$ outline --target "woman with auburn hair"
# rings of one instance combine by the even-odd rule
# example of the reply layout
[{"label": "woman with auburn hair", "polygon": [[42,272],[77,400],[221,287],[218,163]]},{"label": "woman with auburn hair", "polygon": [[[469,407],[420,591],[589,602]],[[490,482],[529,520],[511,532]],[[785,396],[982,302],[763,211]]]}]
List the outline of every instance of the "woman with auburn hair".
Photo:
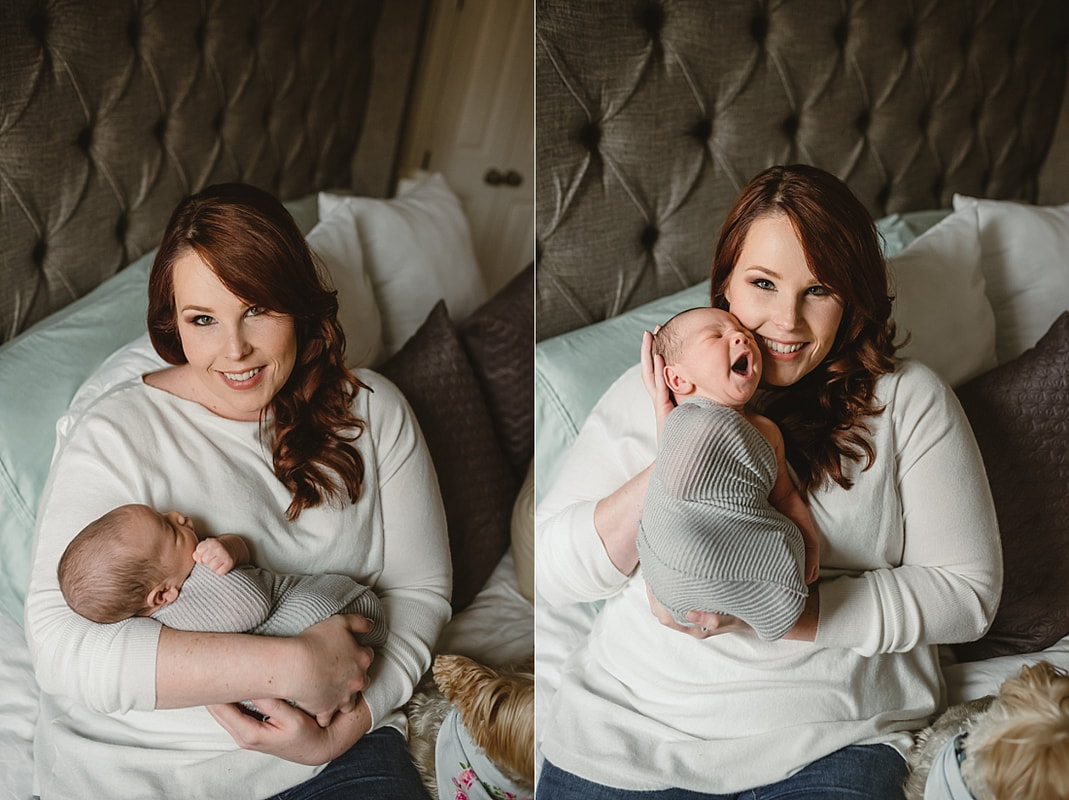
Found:
[{"label": "woman with auburn hair", "polygon": [[[171,366],[118,385],[89,407],[53,464],[39,515],[26,617],[28,637],[42,691],[36,772],[41,796],[287,798],[374,796],[426,798],[405,746],[401,707],[430,663],[430,650],[450,615],[451,570],[442,504],[430,459],[413,414],[395,386],[373,372],[346,369],[335,293],[324,284],[311,252],[286,209],[270,194],[241,183],[209,187],[179,203],[168,226],[150,275],[148,323],[153,346]],[[292,638],[176,631],[145,617],[99,626],[70,612],[59,593],[56,567],[60,554],[82,525],[119,505],[134,502],[165,508],[200,508],[197,531],[244,533],[257,565],[291,573],[342,572],[378,594],[390,633],[386,644],[374,652],[359,641],[372,623],[360,615],[335,615]],[[261,721],[238,710],[242,700],[251,700],[269,717]]]},{"label": "woman with auburn hair", "polygon": [[[557,800],[570,798],[831,797],[901,798],[912,731],[923,727],[941,699],[937,644],[975,640],[993,619],[1001,588],[1001,554],[993,505],[976,442],[952,390],[920,362],[896,358],[886,271],[873,220],[843,182],[816,167],[798,165],[765,169],[744,189],[723,225],[711,276],[712,304],[730,311],[755,335],[764,365],[757,410],[775,420],[783,433],[789,465],[807,501],[820,539],[821,569],[797,624],[780,640],[763,641],[739,619],[695,608],[682,626],[646,592],[635,540],[656,447],[657,422],[674,407],[648,333],[643,338],[642,362],[619,379],[598,402],[536,512],[536,586],[543,603],[538,636],[554,635],[551,607],[604,599],[589,635],[567,662],[542,728],[544,761],[538,790]],[[654,413],[634,413],[650,394]]]}]

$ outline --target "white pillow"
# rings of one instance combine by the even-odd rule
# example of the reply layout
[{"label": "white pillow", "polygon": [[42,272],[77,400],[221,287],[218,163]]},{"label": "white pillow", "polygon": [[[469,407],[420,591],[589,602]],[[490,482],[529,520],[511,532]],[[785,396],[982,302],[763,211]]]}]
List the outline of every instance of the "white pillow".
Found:
[{"label": "white pillow", "polygon": [[891,291],[894,296],[893,315],[898,327],[898,342],[910,335],[908,343],[898,351],[899,355],[914,357],[930,367],[953,387],[996,366],[995,339],[995,315],[985,293],[985,282],[981,267],[981,250],[977,213],[971,206],[955,212],[917,238],[900,254],[887,260]]},{"label": "white pillow", "polygon": [[365,266],[371,280],[383,321],[383,358],[394,354],[420,326],[436,302],[443,297],[451,317],[459,323],[487,300],[487,292],[475,258],[469,227],[459,200],[440,174],[435,174],[414,188],[393,200],[386,200],[319,193],[319,210],[321,219],[335,213],[349,215],[362,245]]},{"label": "white pillow", "polygon": [[321,219],[307,235],[307,241],[310,247],[322,261],[338,294],[339,307],[338,318],[346,337],[346,365],[351,368],[372,366],[377,364],[382,351],[382,320],[370,279],[365,268],[361,245],[350,215],[342,208],[339,213],[321,214]]},{"label": "white pillow", "polygon": [[1035,345],[1062,311],[1069,309],[1069,205],[1038,207],[1016,202],[990,200],[954,195],[954,209],[975,208],[978,213],[982,253],[981,266],[987,285],[987,293],[995,313],[997,338],[996,345],[999,364],[1006,363]]}]

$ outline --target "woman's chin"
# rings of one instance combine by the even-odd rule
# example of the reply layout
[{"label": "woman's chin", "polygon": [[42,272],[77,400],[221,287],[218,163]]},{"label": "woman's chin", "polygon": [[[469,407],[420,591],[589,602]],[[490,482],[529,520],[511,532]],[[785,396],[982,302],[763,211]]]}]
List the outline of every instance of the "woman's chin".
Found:
[{"label": "woman's chin", "polygon": [[809,370],[801,363],[766,363],[762,380],[762,386],[779,387],[786,387],[797,383]]}]

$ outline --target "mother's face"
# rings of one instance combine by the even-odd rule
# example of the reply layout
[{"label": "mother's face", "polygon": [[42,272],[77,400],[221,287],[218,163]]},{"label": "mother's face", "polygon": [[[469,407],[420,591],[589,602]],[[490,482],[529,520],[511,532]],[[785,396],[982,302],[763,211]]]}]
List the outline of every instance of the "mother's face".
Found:
[{"label": "mother's face", "polygon": [[764,361],[764,382],[776,386],[787,386],[795,383],[821,363],[830,351],[843,316],[843,301],[819,282],[809,269],[802,245],[789,218],[784,215],[770,215],[753,221],[725,287],[725,297],[731,310],[745,326],[755,333]]},{"label": "mother's face", "polygon": [[271,312],[250,304],[232,294],[196,253],[189,250],[175,260],[172,270],[177,329],[191,378],[190,392],[195,400],[218,415],[234,420],[257,420],[289,378],[298,354],[293,316]]}]

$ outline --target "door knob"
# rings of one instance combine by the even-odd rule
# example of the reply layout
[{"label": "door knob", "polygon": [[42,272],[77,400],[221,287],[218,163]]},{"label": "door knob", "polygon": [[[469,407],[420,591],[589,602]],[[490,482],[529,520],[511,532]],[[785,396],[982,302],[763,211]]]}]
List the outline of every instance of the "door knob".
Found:
[{"label": "door knob", "polygon": [[484,175],[484,182],[493,186],[504,184],[512,187],[516,187],[522,184],[523,176],[515,170],[509,170],[503,173],[496,168],[491,167]]}]

